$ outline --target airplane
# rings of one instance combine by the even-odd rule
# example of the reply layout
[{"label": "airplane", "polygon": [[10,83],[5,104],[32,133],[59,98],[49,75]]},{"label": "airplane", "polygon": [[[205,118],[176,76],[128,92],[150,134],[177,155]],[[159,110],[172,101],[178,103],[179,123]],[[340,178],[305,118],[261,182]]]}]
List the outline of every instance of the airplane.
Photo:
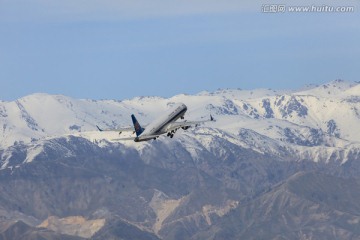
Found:
[{"label": "airplane", "polygon": [[158,118],[144,128],[140,125],[133,113],[131,116],[134,127],[130,127],[115,129],[102,129],[96,125],[99,131],[119,131],[119,135],[123,132],[131,132],[136,133],[136,137],[125,138],[113,139],[114,141],[121,140],[133,140],[136,142],[146,141],[154,139],[157,139],[160,135],[167,134],[168,137],[172,138],[177,130],[181,128],[184,130],[186,130],[192,126],[198,126],[199,124],[211,121],[215,121],[210,113],[210,120],[200,121],[186,121],[176,122],[179,118],[184,120],[184,116],[187,110],[187,106],[183,103],[179,103],[174,105],[174,106],[170,111],[163,115]]}]

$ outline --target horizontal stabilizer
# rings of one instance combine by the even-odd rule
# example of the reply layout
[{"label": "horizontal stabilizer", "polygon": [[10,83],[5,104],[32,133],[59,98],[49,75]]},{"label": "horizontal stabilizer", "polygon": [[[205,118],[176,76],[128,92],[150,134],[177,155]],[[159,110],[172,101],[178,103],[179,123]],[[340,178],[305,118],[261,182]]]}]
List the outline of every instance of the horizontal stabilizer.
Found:
[{"label": "horizontal stabilizer", "polygon": [[130,126],[131,127],[126,127],[110,129],[103,129],[101,128],[97,125],[96,124],[97,129],[101,132],[116,132],[116,131],[121,133],[122,132],[134,132],[134,127]]}]

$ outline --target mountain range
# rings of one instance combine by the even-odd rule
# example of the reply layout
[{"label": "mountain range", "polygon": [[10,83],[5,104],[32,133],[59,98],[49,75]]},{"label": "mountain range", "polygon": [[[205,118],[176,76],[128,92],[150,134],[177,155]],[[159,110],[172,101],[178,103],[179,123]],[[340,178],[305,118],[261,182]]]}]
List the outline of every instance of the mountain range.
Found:
[{"label": "mountain range", "polygon": [[[319,86],[312,85],[300,90],[282,90],[260,89],[251,90],[231,89],[220,89],[214,92],[201,92],[195,95],[177,95],[170,98],[152,97],[138,97],[127,100],[100,100],[76,99],[62,95],[34,94],[10,102],[0,101],[0,123],[2,127],[0,143],[0,239],[241,239],[360,239],[360,180],[360,83],[336,80]],[[172,139],[162,136],[156,140],[143,143],[128,141],[111,141],[119,136],[119,132],[98,132],[95,125],[105,128],[131,126],[130,114],[135,114],[141,124],[146,124],[178,102],[186,103],[188,109],[185,120],[205,120],[211,115],[217,120],[185,131],[179,130]]]}]

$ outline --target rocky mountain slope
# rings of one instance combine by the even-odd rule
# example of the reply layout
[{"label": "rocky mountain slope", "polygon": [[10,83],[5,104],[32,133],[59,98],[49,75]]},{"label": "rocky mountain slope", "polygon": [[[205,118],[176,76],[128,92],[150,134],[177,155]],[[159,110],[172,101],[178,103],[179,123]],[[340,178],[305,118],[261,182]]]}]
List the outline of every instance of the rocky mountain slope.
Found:
[{"label": "rocky mountain slope", "polygon": [[[168,99],[156,97],[140,97],[129,100],[79,100],[59,95],[35,94],[10,102],[0,102],[0,125],[2,129],[0,143],[0,235],[7,239],[32,239],[33,234],[42,234],[50,237],[43,239],[54,239],[58,236],[65,236],[71,239],[188,239],[261,239],[268,235],[272,239],[319,239],[360,238],[358,227],[358,205],[360,193],[358,178],[360,171],[360,112],[360,84],[338,80],[319,86],[313,86],[301,91],[247,90],[231,89],[200,93],[196,95],[178,95]],[[187,120],[208,119],[210,112],[217,120],[186,131],[179,130],[173,139],[163,136],[157,140],[143,143],[110,141],[119,133],[98,132],[95,125],[105,127],[129,126],[131,122],[130,115],[134,113],[142,125],[148,123],[178,101],[188,105]]]},{"label": "rocky mountain slope", "polygon": [[270,191],[251,201],[242,203],[237,208],[214,225],[193,237],[193,239],[359,239],[360,216],[359,213],[360,184],[359,180],[355,181],[317,173],[310,172],[296,174],[281,184],[275,187]]}]

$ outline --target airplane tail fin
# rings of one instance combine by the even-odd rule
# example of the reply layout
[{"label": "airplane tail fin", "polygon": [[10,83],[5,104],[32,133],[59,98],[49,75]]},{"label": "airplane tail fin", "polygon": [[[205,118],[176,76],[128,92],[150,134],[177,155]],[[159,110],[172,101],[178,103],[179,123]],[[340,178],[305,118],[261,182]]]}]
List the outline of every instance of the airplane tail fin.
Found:
[{"label": "airplane tail fin", "polygon": [[136,136],[139,136],[144,130],[144,128],[142,128],[137,120],[134,115],[133,113],[131,116],[133,123],[136,134]]}]

